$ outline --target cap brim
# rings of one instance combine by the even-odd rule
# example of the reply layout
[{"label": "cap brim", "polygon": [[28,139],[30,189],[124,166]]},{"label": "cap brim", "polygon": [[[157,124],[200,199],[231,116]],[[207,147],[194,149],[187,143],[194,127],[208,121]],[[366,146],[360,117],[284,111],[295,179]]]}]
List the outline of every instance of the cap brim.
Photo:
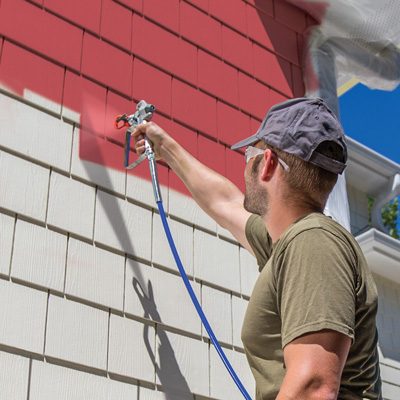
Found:
[{"label": "cap brim", "polygon": [[233,145],[231,148],[233,150],[239,149],[253,144],[259,141],[260,139],[257,138],[257,134],[255,134],[250,137],[239,142]]}]

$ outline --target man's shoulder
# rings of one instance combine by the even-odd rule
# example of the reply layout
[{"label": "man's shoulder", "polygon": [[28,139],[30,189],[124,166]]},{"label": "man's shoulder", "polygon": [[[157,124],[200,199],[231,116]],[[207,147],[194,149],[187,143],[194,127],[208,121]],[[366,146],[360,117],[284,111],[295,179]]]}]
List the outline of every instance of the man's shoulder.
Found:
[{"label": "man's shoulder", "polygon": [[282,236],[280,241],[281,243],[281,250],[291,242],[295,240],[296,242],[305,241],[311,246],[319,242],[332,243],[338,243],[352,249],[354,252],[354,248],[358,248],[358,244],[352,234],[349,232],[341,225],[330,217],[326,216],[321,213],[312,213],[300,219],[290,226]]}]

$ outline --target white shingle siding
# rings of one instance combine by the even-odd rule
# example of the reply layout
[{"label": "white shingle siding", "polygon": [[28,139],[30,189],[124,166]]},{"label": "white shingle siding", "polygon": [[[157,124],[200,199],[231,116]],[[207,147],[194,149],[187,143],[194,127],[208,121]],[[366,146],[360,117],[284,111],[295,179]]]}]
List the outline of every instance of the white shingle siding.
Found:
[{"label": "white shingle siding", "polygon": [[125,279],[125,257],[119,254],[113,253],[76,239],[69,238],[68,253],[66,273],[65,294],[72,297],[93,303],[122,312],[123,308]]},{"label": "white shingle siding", "polygon": [[95,195],[96,191],[95,187],[87,185],[83,183],[66,176],[54,172],[51,174],[48,212],[47,221],[48,225],[56,228],[82,237],[91,240],[93,236],[94,210],[95,202]]},{"label": "white shingle siding", "polygon": [[45,329],[47,302],[48,293],[26,287],[12,282],[0,279],[0,314],[1,318],[0,329],[0,344],[5,346],[39,355],[43,354],[45,338]]},{"label": "white shingle siding", "polygon": [[1,352],[0,353],[0,386],[1,390],[0,394],[0,398],[6,400],[6,399],[15,400],[26,400],[28,395],[29,366],[30,362],[29,358],[24,357],[17,355]]},{"label": "white shingle siding", "polygon": [[240,267],[241,293],[246,296],[250,297],[255,283],[257,279],[259,274],[258,267],[255,257],[250,254],[247,250],[240,246],[239,260],[240,258]]},{"label": "white shingle siding", "polygon": [[[221,343],[232,345],[232,317],[231,312],[232,308],[231,301],[231,295],[229,293],[209,287],[204,284],[202,286],[202,307],[215,335]],[[203,335],[208,338],[209,336],[205,328],[203,326]]]},{"label": "white shingle siding", "polygon": [[0,206],[5,209],[11,212],[21,214],[22,216],[44,222],[46,215],[49,181],[50,173],[49,169],[33,163],[21,158],[0,150],[0,186],[2,189],[0,195]]},{"label": "white shingle siding", "polygon": [[24,282],[42,287],[44,289],[50,289],[62,293],[64,289],[64,282],[67,247],[67,235],[59,233],[31,223],[19,219],[16,224],[14,244],[14,253],[11,268],[11,277],[16,280],[20,280]]},{"label": "white shingle siding", "polygon": [[359,233],[369,229],[368,199],[367,194],[351,186],[347,186],[347,191],[349,203],[350,211],[350,220],[351,230],[353,234],[357,236]]},{"label": "white shingle siding", "polygon": [[151,260],[151,242],[152,212],[147,209],[142,208],[128,201],[112,195],[101,190],[98,190],[96,200],[96,212],[95,221],[94,240],[99,243],[124,253],[147,260]]},{"label": "white shingle siding", "polygon": [[240,287],[239,254],[239,246],[198,229],[195,229],[194,236],[194,271],[195,277],[226,289],[240,293]]},{"label": "white shingle siding", "polygon": [[72,363],[105,371],[107,367],[107,353],[109,313],[77,302],[64,299],[54,295],[50,295],[47,322],[45,355],[54,359],[67,361]]},{"label": "white shingle siding", "polygon": [[33,359],[32,366],[32,372],[30,388],[30,400],[92,400],[136,400],[138,389],[136,385],[117,381],[93,374],[38,361]]},{"label": "white shingle siding", "polygon": [[68,172],[70,168],[72,137],[73,127],[46,113],[21,102],[0,94],[0,121],[7,121],[7,123],[0,124],[0,143],[4,147],[31,159],[56,169]]},{"label": "white shingle siding", "polygon": [[[243,399],[243,396],[222,363],[216,350],[211,345],[210,352],[210,377],[211,397],[220,399],[231,400],[238,400]],[[223,349],[227,357],[236,373],[249,395],[254,399],[254,380],[250,370],[247,365],[246,357],[244,353],[229,349]]]},{"label": "white shingle siding", "polygon": [[190,197],[184,195],[175,191],[170,191],[169,196],[169,214],[177,218],[191,223],[202,228],[212,232],[216,232],[216,223],[202,210],[196,204],[194,200]]},{"label": "white shingle siding", "polygon": [[[72,177],[79,179],[98,186],[120,195],[125,195],[125,184],[126,176],[125,172],[112,169],[99,164],[93,163],[80,158],[79,154],[80,136],[80,130],[75,127],[74,134],[72,151],[71,170]],[[117,146],[110,143],[109,146]]]},{"label": "white shingle siding", "polygon": [[10,268],[10,263],[12,251],[13,240],[15,221],[15,217],[9,216],[5,214],[0,214],[0,233],[1,231],[0,240],[0,275],[8,276]]},{"label": "white shingle siding", "polygon": [[145,323],[122,317],[112,314],[110,320],[110,334],[108,364],[108,372],[122,377],[135,379],[155,384],[155,367],[154,363],[156,355],[155,336],[155,329],[154,324],[149,323]]},{"label": "white shingle siding", "polygon": [[162,327],[158,327],[156,340],[157,352],[157,364],[160,368],[156,378],[158,384],[162,384],[166,392],[173,394],[171,398],[179,398],[177,394],[181,393],[184,398],[188,398],[191,393],[199,394],[205,396],[209,396],[209,345],[201,340],[185,336],[164,330]]},{"label": "white shingle siding", "polygon": [[[128,199],[137,202],[141,203],[149,207],[156,208],[157,210],[152,182],[151,181],[149,169],[147,160],[144,161],[132,171],[133,170],[128,171],[127,176],[126,183],[126,194]],[[160,191],[162,199],[165,212],[168,212],[169,206],[169,192],[167,187],[160,184]],[[148,180],[135,176],[136,169],[140,169],[145,170],[145,173],[141,172],[140,176],[144,175],[148,177]],[[161,174],[166,167],[158,166],[158,170]],[[134,162],[135,158],[132,158],[133,159],[128,161],[131,163]]]},{"label": "white shingle siding", "polygon": [[241,340],[241,331],[245,314],[247,308],[248,300],[242,298],[234,295],[232,297],[232,315],[233,337],[233,345],[239,348],[244,348]]},{"label": "white shingle siding", "polygon": [[[179,256],[186,272],[188,276],[193,276],[193,226],[181,222],[168,217],[168,224]],[[156,213],[153,218],[153,228],[152,259],[154,263],[178,273],[178,268],[169,245],[163,226],[160,215]]]},{"label": "white shingle siding", "polygon": [[[161,323],[168,326],[200,336],[201,332],[201,322],[191,301],[188,293],[180,276],[128,259],[126,270],[125,305],[125,312],[130,315],[137,317],[143,317],[147,319]],[[198,283],[190,281],[192,288],[198,299],[200,299],[200,288]]]}]

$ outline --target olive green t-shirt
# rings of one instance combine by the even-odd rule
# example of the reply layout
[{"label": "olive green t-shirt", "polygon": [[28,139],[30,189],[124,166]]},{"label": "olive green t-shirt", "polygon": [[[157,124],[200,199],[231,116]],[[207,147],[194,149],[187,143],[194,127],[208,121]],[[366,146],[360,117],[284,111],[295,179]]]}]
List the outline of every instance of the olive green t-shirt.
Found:
[{"label": "olive green t-shirt", "polygon": [[382,399],[377,344],[377,332],[375,322],[377,307],[377,292],[376,287],[361,250],[352,235],[330,218],[318,213],[314,213],[306,216],[290,226],[277,242],[273,244],[261,217],[254,215],[249,218],[246,227],[246,236],[256,256],[260,272],[248,305],[242,330],[242,339],[247,357],[256,382],[256,400],[276,399],[286,372],[283,355],[283,348],[294,339],[306,333],[329,329],[339,332],[351,338],[352,343],[342,375],[338,400],[369,399]]}]

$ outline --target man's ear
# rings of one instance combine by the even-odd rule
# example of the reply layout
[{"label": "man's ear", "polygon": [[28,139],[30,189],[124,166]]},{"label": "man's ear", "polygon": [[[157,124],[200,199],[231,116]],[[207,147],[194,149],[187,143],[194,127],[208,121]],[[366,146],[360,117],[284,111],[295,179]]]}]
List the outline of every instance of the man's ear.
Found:
[{"label": "man's ear", "polygon": [[264,154],[264,165],[262,169],[260,177],[262,181],[268,182],[272,177],[277,167],[278,162],[274,154],[270,149],[266,149],[266,150]]}]

